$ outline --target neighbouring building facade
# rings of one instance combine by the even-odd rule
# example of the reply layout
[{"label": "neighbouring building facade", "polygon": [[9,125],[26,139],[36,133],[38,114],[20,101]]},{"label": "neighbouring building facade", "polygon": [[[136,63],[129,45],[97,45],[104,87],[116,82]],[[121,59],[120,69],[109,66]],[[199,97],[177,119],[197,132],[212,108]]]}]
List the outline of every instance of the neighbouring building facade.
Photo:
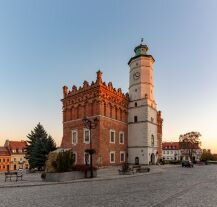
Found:
[{"label": "neighbouring building facade", "polygon": [[10,170],[10,166],[11,158],[9,150],[5,147],[0,147],[0,172],[10,171],[8,170]]},{"label": "neighbouring building facade", "polygon": [[7,148],[10,154],[10,170],[17,170],[21,168],[22,169],[28,169],[29,167],[28,161],[25,157],[25,149],[27,145],[26,141],[14,141],[6,140],[4,147]]},{"label": "neighbouring building facade", "polygon": [[[98,70],[96,81],[89,83],[85,80],[83,85],[78,88],[74,85],[71,90],[66,86],[63,87],[63,137],[61,146],[65,148],[71,148],[74,152],[76,164],[85,164],[85,150],[90,148],[90,141],[93,148],[96,152],[93,157],[93,163],[97,166],[101,166],[118,165],[126,161],[132,164],[156,164],[161,156],[162,152],[161,144],[162,140],[162,124],[163,120],[161,116],[161,112],[157,110],[156,103],[154,97],[153,72],[152,66],[154,62],[154,58],[147,54],[148,46],[141,44],[135,48],[135,56],[130,59],[128,63],[130,68],[129,77],[129,94],[123,94],[121,89],[115,89],[110,81],[107,85],[102,78],[102,72]],[[82,120],[86,115],[94,124],[91,131],[84,127]]]},{"label": "neighbouring building facade", "polygon": [[[186,160],[190,159],[189,157],[189,153],[188,149],[182,149],[180,143],[178,142],[163,142],[162,145],[163,155],[163,159],[166,160]],[[195,145],[194,149],[190,149],[192,150],[192,157],[193,161],[200,161],[200,158],[202,154],[202,149],[198,146],[200,145]]]},{"label": "neighbouring building facade", "polygon": [[189,155],[189,151],[193,152],[192,153],[192,160],[195,161],[200,161],[201,156],[203,151],[200,147],[199,144],[195,144],[193,148],[194,149],[183,149],[180,147],[181,154],[181,158],[185,160],[186,160],[190,159]]},{"label": "neighbouring building facade", "polygon": [[179,146],[179,142],[163,142],[162,144],[163,156],[163,160],[181,160],[181,151]]}]

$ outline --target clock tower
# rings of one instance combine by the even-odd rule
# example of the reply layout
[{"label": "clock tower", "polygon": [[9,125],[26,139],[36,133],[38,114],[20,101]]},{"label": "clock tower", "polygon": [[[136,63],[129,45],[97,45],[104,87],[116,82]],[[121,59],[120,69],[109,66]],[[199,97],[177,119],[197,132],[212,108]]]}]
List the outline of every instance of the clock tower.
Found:
[{"label": "clock tower", "polygon": [[155,101],[154,96],[153,73],[153,64],[155,60],[152,56],[147,54],[148,49],[147,45],[143,45],[142,43],[134,49],[135,55],[129,60],[128,64],[130,68],[129,87],[129,97],[128,120],[128,162],[132,164],[156,164],[158,157],[158,149],[159,145],[157,137],[157,110]]}]

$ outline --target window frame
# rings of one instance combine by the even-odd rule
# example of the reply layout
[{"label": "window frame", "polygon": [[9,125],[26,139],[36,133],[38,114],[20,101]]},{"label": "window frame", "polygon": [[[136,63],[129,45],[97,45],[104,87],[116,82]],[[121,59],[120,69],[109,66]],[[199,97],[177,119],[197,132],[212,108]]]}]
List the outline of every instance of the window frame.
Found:
[{"label": "window frame", "polygon": [[73,155],[75,155],[75,158],[74,165],[78,164],[77,163],[77,152],[72,152]]},{"label": "window frame", "polygon": [[155,138],[153,134],[151,136],[151,146],[154,146],[155,144]]},{"label": "window frame", "polygon": [[[84,128],[83,133],[83,142],[86,144],[90,144],[90,129],[86,128]],[[86,136],[85,132],[88,131],[88,133],[89,141],[85,141],[87,140],[84,138],[86,138],[85,134]]]},{"label": "window frame", "polygon": [[[111,164],[114,164],[115,162],[115,151],[110,151],[109,158]],[[111,155],[114,154],[114,161],[111,160]]]},{"label": "window frame", "polygon": [[90,154],[86,152],[84,152],[84,164],[86,164],[85,160],[85,156],[87,153],[89,157],[88,161],[89,161],[87,164],[89,165],[90,164]]},{"label": "window frame", "polygon": [[[124,138],[125,140],[124,136],[125,138],[124,133],[125,132],[121,131],[119,133],[119,144],[124,144],[125,142],[125,141]],[[123,142],[121,142],[121,134],[122,136]]]},{"label": "window frame", "polygon": [[[71,133],[72,142],[70,142],[74,145],[77,145],[78,141],[78,130],[77,129],[73,129],[71,130],[72,134]],[[74,136],[73,138],[74,133],[76,133],[75,142],[74,144],[74,138],[73,140]]]},{"label": "window frame", "polygon": [[[110,129],[109,134],[110,134],[109,139],[109,143],[111,144],[115,144],[115,130],[114,129]],[[114,133],[114,141],[111,140],[112,137],[111,134]]]},{"label": "window frame", "polygon": [[[126,160],[126,152],[124,151],[120,151],[120,163],[124,163]],[[123,153],[124,157],[124,160],[121,160],[121,156]]]}]

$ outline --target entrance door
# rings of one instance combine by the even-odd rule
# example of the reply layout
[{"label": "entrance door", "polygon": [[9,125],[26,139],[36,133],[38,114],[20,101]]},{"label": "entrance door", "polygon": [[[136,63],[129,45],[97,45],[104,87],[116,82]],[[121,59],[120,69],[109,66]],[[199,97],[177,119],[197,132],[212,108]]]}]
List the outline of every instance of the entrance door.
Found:
[{"label": "entrance door", "polygon": [[139,165],[139,157],[136,157],[135,160],[135,165]]},{"label": "entrance door", "polygon": [[155,163],[155,156],[153,152],[151,155],[151,164],[154,165]]}]

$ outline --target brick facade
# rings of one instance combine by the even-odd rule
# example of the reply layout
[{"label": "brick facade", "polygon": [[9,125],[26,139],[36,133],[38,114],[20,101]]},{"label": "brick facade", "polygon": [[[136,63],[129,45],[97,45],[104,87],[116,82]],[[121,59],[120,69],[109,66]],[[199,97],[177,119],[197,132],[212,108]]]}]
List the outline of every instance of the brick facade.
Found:
[{"label": "brick facade", "polygon": [[[98,70],[96,81],[90,84],[86,81],[84,81],[83,86],[78,88],[73,85],[71,92],[66,85],[63,89],[64,98],[62,99],[63,105],[63,137],[61,146],[67,148],[71,148],[76,155],[76,164],[84,164],[85,159],[84,155],[85,149],[90,149],[90,144],[84,142],[85,127],[83,126],[82,119],[85,115],[86,116],[93,121],[96,117],[99,120],[95,128],[91,130],[92,148],[96,150],[96,152],[93,156],[93,161],[94,165],[99,166],[117,165],[121,163],[120,156],[121,153],[125,154],[125,161],[127,158],[127,141],[128,95],[123,94],[121,89],[114,89],[110,81],[107,85],[102,79],[102,72]],[[110,153],[114,153],[114,162],[110,162]],[[110,138],[111,132],[115,136],[112,144]],[[118,143],[121,135],[125,143]],[[74,133],[74,145],[73,142],[73,131]]]},{"label": "brick facade", "polygon": [[10,165],[11,159],[9,150],[5,147],[0,147],[0,172],[5,172],[10,170]]},{"label": "brick facade", "polygon": [[27,142],[25,141],[14,141],[6,140],[4,147],[6,147],[10,153],[10,170],[26,169],[30,168],[29,167],[29,164],[27,159],[25,158],[26,156],[26,150]]},{"label": "brick facade", "polygon": [[161,111],[158,111],[157,116],[157,132],[158,148],[158,155],[159,159],[162,158],[163,154],[162,156],[162,130],[163,120],[161,116]]}]

